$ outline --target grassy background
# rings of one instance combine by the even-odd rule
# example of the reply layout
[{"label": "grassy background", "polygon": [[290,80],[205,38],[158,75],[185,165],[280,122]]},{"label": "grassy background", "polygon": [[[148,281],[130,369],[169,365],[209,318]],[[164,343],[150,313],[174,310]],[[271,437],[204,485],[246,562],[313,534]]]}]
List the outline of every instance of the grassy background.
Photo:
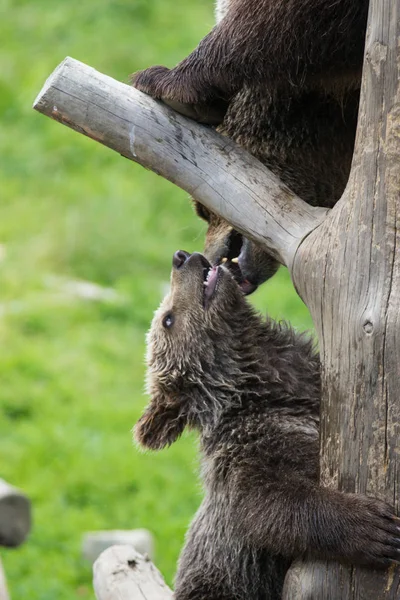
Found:
[{"label": "grassy background", "polygon": [[[186,194],[109,150],[33,112],[30,106],[48,74],[68,54],[124,82],[132,71],[160,62],[171,66],[188,53],[213,24],[212,0],[57,0],[0,0],[0,282],[0,476],[25,490],[33,501],[34,527],[28,542],[21,549],[1,551],[13,598],[36,600],[92,599],[91,568],[80,557],[81,536],[86,530],[149,527],[156,537],[157,563],[170,583],[186,527],[200,501],[201,491],[196,478],[196,446],[194,436],[186,436],[170,449],[156,455],[140,454],[132,444],[130,430],[146,401],[143,392],[144,335],[168,281],[172,252],[181,247],[189,251],[201,249],[205,226],[194,216]],[[309,316],[294,292],[284,269],[252,299],[261,310],[293,321],[300,328],[311,327]],[[65,285],[70,279],[90,281],[117,291],[118,299],[111,302],[78,299]]]}]

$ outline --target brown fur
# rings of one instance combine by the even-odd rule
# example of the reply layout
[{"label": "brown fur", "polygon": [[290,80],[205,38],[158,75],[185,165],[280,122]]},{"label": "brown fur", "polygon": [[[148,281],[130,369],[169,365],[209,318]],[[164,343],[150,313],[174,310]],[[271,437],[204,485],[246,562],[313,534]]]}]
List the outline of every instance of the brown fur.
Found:
[{"label": "brown fur", "polygon": [[[300,197],[311,204],[332,207],[341,196],[349,175],[356,128],[368,0],[219,0],[217,4],[218,24],[190,55],[173,69],[154,67],[137,74],[134,79],[134,86],[170,104],[176,109],[197,120],[220,126],[220,132],[234,139],[273,171]],[[278,264],[251,242],[246,242],[239,250],[240,271],[236,266],[235,276],[241,284],[246,280],[252,284],[243,287],[244,291],[251,291],[274,273]],[[209,224],[205,255],[217,265],[224,257],[235,258],[229,244],[231,227],[199,206]]]},{"label": "brown fur", "polygon": [[383,567],[400,558],[400,522],[386,504],[376,499],[354,494],[345,494],[319,486],[319,413],[320,391],[319,361],[309,340],[288,327],[260,318],[247,302],[227,269],[218,267],[214,293],[207,295],[204,279],[211,265],[200,255],[180,252],[174,256],[171,291],[156,313],[148,337],[148,387],[150,403],[136,426],[136,438],[145,447],[158,450],[174,442],[187,426],[199,431],[205,497],[190,528],[180,560],[176,582],[176,600],[279,600],[286,569],[294,557],[305,556]]}]

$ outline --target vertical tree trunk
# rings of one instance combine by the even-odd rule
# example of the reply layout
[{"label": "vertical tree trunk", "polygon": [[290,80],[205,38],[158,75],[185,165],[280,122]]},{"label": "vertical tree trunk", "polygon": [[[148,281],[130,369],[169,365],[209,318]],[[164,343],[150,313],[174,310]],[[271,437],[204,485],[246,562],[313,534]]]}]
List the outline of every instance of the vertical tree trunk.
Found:
[{"label": "vertical tree trunk", "polygon": [[[321,226],[307,237],[299,249],[294,263],[293,277],[300,294],[310,309],[319,337],[323,371],[323,390],[321,436],[321,484],[348,492],[358,492],[376,496],[399,508],[400,476],[399,448],[400,412],[400,91],[399,83],[400,41],[400,0],[371,0],[359,121],[355,154],[349,183],[342,199]],[[394,568],[382,572],[344,567],[333,563],[297,563],[288,577],[285,592],[285,600],[393,600],[400,597],[400,572]]]}]

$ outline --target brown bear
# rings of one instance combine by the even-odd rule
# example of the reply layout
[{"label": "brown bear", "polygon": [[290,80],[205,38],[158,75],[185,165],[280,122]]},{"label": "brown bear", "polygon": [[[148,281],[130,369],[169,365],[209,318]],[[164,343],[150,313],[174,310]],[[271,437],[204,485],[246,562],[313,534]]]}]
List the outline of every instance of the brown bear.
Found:
[{"label": "brown bear", "polygon": [[350,563],[383,567],[400,560],[400,521],[385,503],[374,498],[341,492],[319,486],[319,429],[320,373],[319,359],[310,340],[289,327],[260,317],[246,300],[228,269],[223,266],[213,267],[201,254],[178,251],[174,256],[170,292],[156,313],[148,336],[148,390],[151,400],[135,429],[136,439],[147,448],[157,450],[173,443],[187,426],[199,432],[205,497],[188,532],[176,579],[175,600],[276,600],[280,598],[284,577],[291,560],[300,556],[339,560]]},{"label": "brown bear", "polygon": [[[368,4],[368,0],[217,0],[217,24],[192,53],[174,68],[154,67],[134,75],[134,84],[137,88],[168,103],[177,110],[202,122],[220,126],[219,130],[244,147],[283,180],[293,191],[310,204],[332,207],[341,196],[349,175],[356,129]],[[226,223],[196,202],[196,212],[210,224],[204,253],[213,264],[220,264],[225,257],[244,293],[249,293],[274,273],[278,265],[271,257],[249,240],[245,240]],[[230,261],[238,257],[238,263]]]}]

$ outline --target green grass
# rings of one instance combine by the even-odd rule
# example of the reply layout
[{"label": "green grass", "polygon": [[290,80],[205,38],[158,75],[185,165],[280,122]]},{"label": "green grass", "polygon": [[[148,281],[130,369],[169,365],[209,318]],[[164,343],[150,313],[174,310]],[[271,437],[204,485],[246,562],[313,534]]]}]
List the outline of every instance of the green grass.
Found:
[{"label": "green grass", "polygon": [[[84,1],[0,0],[0,241],[6,252],[0,263],[0,476],[25,490],[33,501],[34,527],[28,542],[18,550],[1,551],[13,599],[45,600],[93,599],[90,566],[80,559],[81,536],[86,530],[147,527],[156,535],[157,564],[171,583],[186,527],[202,497],[198,481],[195,436],[187,435],[170,449],[159,454],[140,454],[132,444],[131,429],[147,400],[142,392],[144,372],[144,335],[168,279],[172,253],[180,247],[190,251],[202,248],[204,226],[195,216],[185,193],[105,148],[33,112],[30,106],[48,74],[68,54],[124,82],[132,71],[157,63],[172,65],[189,52],[213,24],[212,0],[90,0]],[[312,326],[308,313],[295,294],[284,269],[253,298],[258,308],[278,318],[290,319],[300,329]],[[81,278],[116,290],[121,298],[115,303],[77,300],[64,290],[64,281]]]}]

